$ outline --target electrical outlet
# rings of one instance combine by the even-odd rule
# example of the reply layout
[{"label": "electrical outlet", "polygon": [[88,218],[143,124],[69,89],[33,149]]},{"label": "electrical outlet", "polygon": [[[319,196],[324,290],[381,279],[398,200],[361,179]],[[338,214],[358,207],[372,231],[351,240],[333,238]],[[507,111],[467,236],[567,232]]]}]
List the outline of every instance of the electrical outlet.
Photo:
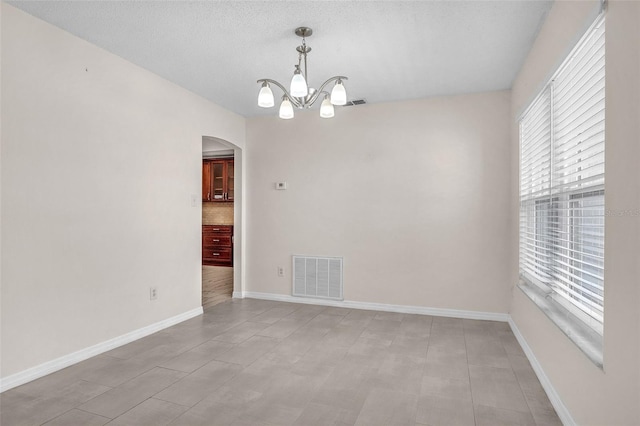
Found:
[{"label": "electrical outlet", "polygon": [[150,301],[157,300],[158,296],[158,292],[157,287],[150,287]]},{"label": "electrical outlet", "polygon": [[279,277],[284,277],[284,268],[282,266],[278,266],[277,268],[277,272]]}]

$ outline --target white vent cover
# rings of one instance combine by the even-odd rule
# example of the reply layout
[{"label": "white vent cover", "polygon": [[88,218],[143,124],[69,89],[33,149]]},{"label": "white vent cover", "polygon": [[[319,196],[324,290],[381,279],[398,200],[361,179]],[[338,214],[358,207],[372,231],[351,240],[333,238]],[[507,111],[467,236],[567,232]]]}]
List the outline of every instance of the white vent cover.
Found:
[{"label": "white vent cover", "polygon": [[293,295],[298,296],[339,300],[343,300],[343,258],[339,257],[323,257],[293,256]]}]

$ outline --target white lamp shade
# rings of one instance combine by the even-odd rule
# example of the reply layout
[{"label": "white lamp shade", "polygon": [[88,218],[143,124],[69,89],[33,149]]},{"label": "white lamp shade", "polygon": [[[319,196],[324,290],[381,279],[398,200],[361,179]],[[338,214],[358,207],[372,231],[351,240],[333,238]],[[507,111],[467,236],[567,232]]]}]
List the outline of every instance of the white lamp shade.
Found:
[{"label": "white lamp shade", "polygon": [[290,92],[291,96],[298,97],[306,97],[308,93],[308,87],[306,81],[304,77],[300,72],[296,72],[293,77],[291,81],[290,88]]},{"label": "white lamp shade", "polygon": [[345,105],[347,101],[347,97],[345,87],[339,79],[333,88],[331,94],[331,103],[334,105]]},{"label": "white lamp shade", "polygon": [[327,97],[326,96],[321,105],[320,112],[320,117],[323,118],[330,118],[334,117],[334,108],[329,98]]},{"label": "white lamp shade", "polygon": [[294,113],[292,104],[289,100],[285,98],[282,102],[280,106],[279,113],[279,117],[282,119],[290,119],[294,117]]},{"label": "white lamp shade", "polygon": [[274,107],[274,97],[272,91],[268,85],[264,85],[260,90],[258,98],[258,106],[265,108]]}]

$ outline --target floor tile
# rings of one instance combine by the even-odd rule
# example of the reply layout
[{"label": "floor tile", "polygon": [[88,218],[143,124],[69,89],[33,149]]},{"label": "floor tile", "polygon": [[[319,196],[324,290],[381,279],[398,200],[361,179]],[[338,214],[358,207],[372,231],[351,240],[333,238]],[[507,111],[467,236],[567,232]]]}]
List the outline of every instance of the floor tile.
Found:
[{"label": "floor tile", "polygon": [[401,328],[401,319],[390,319],[396,317],[380,316],[376,315],[368,324],[365,329],[373,334],[385,335],[389,334],[396,335]]},{"label": "floor tile", "polygon": [[528,412],[521,412],[479,405],[475,407],[476,426],[535,426],[536,424],[532,415]]},{"label": "floor tile", "polygon": [[220,341],[212,340],[202,344],[167,361],[159,364],[160,367],[191,373],[214,359],[218,355],[223,354],[234,346],[233,344]]},{"label": "floor tile", "polygon": [[351,310],[340,322],[341,325],[350,326],[356,328],[365,328],[375,316],[376,312],[372,311],[360,310]]},{"label": "floor tile", "polygon": [[376,374],[376,370],[360,365],[355,364],[336,367],[320,388],[319,388],[311,402],[354,411],[359,413],[369,393],[373,388],[373,384]]},{"label": "floor tile", "polygon": [[464,399],[453,399],[427,395],[423,395],[419,397],[417,408],[416,422],[420,424],[435,426],[473,426],[475,423],[472,401]]},{"label": "floor tile", "polygon": [[330,315],[346,316],[351,313],[352,310],[350,309],[338,307],[327,307],[326,309],[322,311],[323,314]]},{"label": "floor tile", "polygon": [[152,369],[155,365],[141,360],[131,359],[123,360],[116,358],[105,356],[98,356],[86,361],[87,365],[81,366],[82,372],[78,374],[82,379],[107,386],[112,387],[116,387],[123,383],[132,379]]},{"label": "floor tile", "polygon": [[17,424],[21,425],[42,424],[91,399],[106,392],[111,388],[101,385],[81,380],[63,387],[45,395],[36,397],[23,394],[18,390],[13,390],[3,393],[0,397],[1,408],[0,413],[0,424]]},{"label": "floor tile", "polygon": [[332,328],[342,321],[344,317],[339,315],[332,315],[321,313],[313,318],[303,326],[300,330],[304,329],[306,333],[318,334],[319,335],[324,335],[329,332]]},{"label": "floor tile", "polygon": [[415,315],[406,315],[403,319],[398,331],[400,334],[420,338],[425,338],[429,336],[431,332],[432,320],[431,316]]},{"label": "floor tile", "polygon": [[511,369],[488,367],[469,365],[472,395],[475,404],[498,408],[509,409],[528,413],[529,409],[523,394],[515,375]]},{"label": "floor tile", "polygon": [[374,320],[396,321],[398,322],[402,321],[405,316],[406,315],[402,313],[390,312],[377,312],[374,318]]},{"label": "floor tile", "polygon": [[469,379],[469,367],[466,362],[462,362],[453,357],[449,360],[431,361],[428,357],[425,366],[424,374],[428,376],[435,377],[459,379]]},{"label": "floor tile", "polygon": [[450,378],[434,377],[426,375],[422,377],[421,390],[421,394],[453,399],[466,400],[471,401],[471,392],[470,383],[468,378],[461,379],[455,378]]},{"label": "floor tile", "polygon": [[148,398],[177,381],[186,375],[186,373],[160,368],[155,368],[93,399],[78,407],[82,410],[113,419],[134,407]]},{"label": "floor tile", "polygon": [[392,353],[402,355],[408,355],[423,358],[426,362],[428,345],[428,339],[423,337],[418,337],[407,335],[397,335],[392,342],[389,348],[389,352]]},{"label": "floor tile", "polygon": [[309,321],[319,314],[323,312],[326,308],[322,306],[312,305],[301,305],[300,308],[288,315],[286,318],[299,320],[300,322],[305,323]]},{"label": "floor tile", "polygon": [[389,425],[399,426],[404,425],[409,425],[413,426],[415,422],[418,397],[417,395],[380,389],[373,389],[367,397],[356,421],[356,425],[378,425],[382,426]]},{"label": "floor tile", "polygon": [[190,407],[194,405],[206,397],[212,392],[227,382],[242,370],[241,366],[213,360],[199,369],[177,381],[155,395],[155,398]]},{"label": "floor tile", "polygon": [[350,426],[354,425],[357,419],[358,413],[348,410],[315,403],[310,403],[305,408],[298,418],[294,422],[294,426]]},{"label": "floor tile", "polygon": [[198,426],[231,425],[242,412],[246,406],[252,405],[255,401],[261,398],[262,394],[246,387],[240,387],[236,389],[226,386],[222,386],[172,422],[171,425],[176,426]]},{"label": "floor tile", "polygon": [[164,343],[165,336],[159,333],[154,333],[153,335],[147,336],[135,341],[106,352],[102,355],[123,359],[127,359],[144,353]]},{"label": "floor tile", "polygon": [[241,411],[239,416],[230,424],[234,426],[251,426],[260,425],[281,426],[292,425],[301,414],[303,410],[302,408],[294,408],[275,403],[275,404],[270,401],[259,399]]},{"label": "floor tile", "polygon": [[288,316],[281,319],[267,327],[258,332],[257,335],[282,339],[287,337],[304,325],[308,321]]},{"label": "floor tile", "polygon": [[108,425],[113,426],[162,426],[167,425],[187,410],[189,408],[153,398],[149,398],[117,418]]},{"label": "floor tile", "polygon": [[213,338],[215,340],[222,341],[235,344],[240,343],[246,340],[266,328],[268,324],[264,324],[257,322],[245,322],[240,324]]},{"label": "floor tile", "polygon": [[43,426],[76,426],[74,425],[83,426],[101,426],[111,421],[111,419],[77,409],[73,409],[44,424]]},{"label": "floor tile", "polygon": [[510,362],[501,340],[497,337],[488,335],[478,334],[473,335],[465,335],[467,358],[469,364],[474,365],[504,368],[510,368]]},{"label": "floor tile", "polygon": [[220,361],[244,365],[250,364],[271,350],[278,344],[278,340],[276,339],[260,336],[253,336],[240,344],[221,354],[216,356],[215,359]]},{"label": "floor tile", "polygon": [[330,332],[325,335],[320,344],[334,346],[343,346],[348,347],[352,346],[355,342],[362,334],[364,330],[363,328],[357,328],[340,323],[333,327]]},{"label": "floor tile", "polygon": [[419,394],[421,390],[423,371],[425,366],[425,362],[424,358],[416,357],[405,355],[389,354],[377,370],[372,384],[377,388],[415,394]]},{"label": "floor tile", "polygon": [[502,332],[500,335],[500,339],[506,352],[509,354],[524,356],[525,354],[516,338],[512,332],[508,331],[509,332]]},{"label": "floor tile", "polygon": [[251,318],[251,321],[260,323],[273,324],[285,317],[291,314],[300,308],[300,305],[291,303],[293,304],[284,304],[278,305],[256,316]]}]

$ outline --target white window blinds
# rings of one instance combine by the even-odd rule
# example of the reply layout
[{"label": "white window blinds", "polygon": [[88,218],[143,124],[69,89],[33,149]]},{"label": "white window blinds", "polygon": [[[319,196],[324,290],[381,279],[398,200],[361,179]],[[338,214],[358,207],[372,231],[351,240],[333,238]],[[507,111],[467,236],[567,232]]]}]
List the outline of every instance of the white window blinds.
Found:
[{"label": "white window blinds", "polygon": [[601,332],[604,311],[604,195],[605,163],[604,159],[605,61],[605,26],[602,17],[587,33],[553,78],[523,115],[520,122],[521,159],[520,164],[520,268],[521,278],[546,290],[559,302],[596,330]]},{"label": "white window blinds", "polygon": [[549,201],[551,181],[551,114],[549,90],[547,87],[534,102],[520,122],[521,155],[520,172],[520,270],[531,280],[540,281],[547,285],[550,281],[549,237],[547,228],[548,220],[542,218],[550,213],[544,203]]}]

